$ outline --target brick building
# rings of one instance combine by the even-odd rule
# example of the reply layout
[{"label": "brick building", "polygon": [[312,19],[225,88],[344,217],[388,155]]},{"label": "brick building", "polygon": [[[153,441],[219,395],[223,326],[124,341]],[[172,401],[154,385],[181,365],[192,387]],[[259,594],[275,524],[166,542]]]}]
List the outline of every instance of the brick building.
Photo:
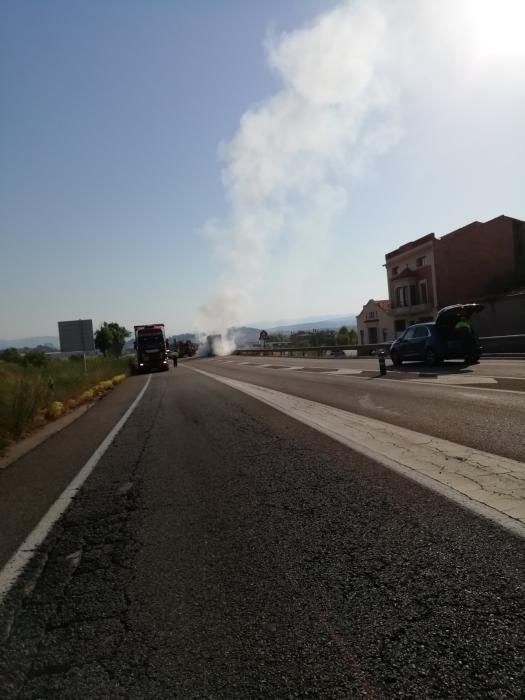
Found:
[{"label": "brick building", "polygon": [[473,222],[440,238],[432,233],[405,244],[385,255],[391,313],[396,335],[411,323],[432,320],[438,309],[451,304],[473,301],[504,293],[525,284],[525,222],[503,215],[486,222]]}]

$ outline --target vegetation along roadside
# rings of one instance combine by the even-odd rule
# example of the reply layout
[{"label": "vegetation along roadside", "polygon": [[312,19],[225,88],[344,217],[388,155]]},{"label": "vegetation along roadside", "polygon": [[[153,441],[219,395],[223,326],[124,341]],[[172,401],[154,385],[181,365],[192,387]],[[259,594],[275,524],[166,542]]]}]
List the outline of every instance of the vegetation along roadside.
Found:
[{"label": "vegetation along roadside", "polygon": [[40,352],[29,352],[24,355],[19,354],[16,350],[11,349],[0,352],[0,455],[9,444],[20,439],[32,430],[52,420],[84,403],[88,402],[110,390],[126,378],[130,371],[129,359],[124,357],[91,357],[86,359],[85,366],[82,356],[73,356],[67,359],[50,358]]}]

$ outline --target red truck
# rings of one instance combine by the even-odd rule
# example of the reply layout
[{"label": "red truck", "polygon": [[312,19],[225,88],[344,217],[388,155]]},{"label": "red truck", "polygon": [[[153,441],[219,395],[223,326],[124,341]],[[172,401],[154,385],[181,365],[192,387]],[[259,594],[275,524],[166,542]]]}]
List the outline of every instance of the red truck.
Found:
[{"label": "red truck", "polygon": [[195,355],[198,346],[187,339],[186,341],[179,341],[176,345],[179,355],[179,357],[191,357]]},{"label": "red truck", "polygon": [[165,335],[165,329],[164,324],[159,324],[139,325],[134,326],[135,336],[134,346],[136,353],[136,357],[137,371],[142,372],[155,370],[160,371],[169,371],[168,353],[169,347]]}]

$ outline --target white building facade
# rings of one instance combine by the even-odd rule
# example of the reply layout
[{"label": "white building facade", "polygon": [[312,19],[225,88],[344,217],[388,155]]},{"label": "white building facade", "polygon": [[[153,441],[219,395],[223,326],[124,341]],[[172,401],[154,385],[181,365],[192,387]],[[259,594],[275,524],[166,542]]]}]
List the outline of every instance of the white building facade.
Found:
[{"label": "white building facade", "polygon": [[390,313],[390,302],[387,300],[378,300],[370,299],[363,307],[361,313],[357,315],[357,327],[360,345],[373,344],[392,341],[395,339],[394,328],[394,321]]}]

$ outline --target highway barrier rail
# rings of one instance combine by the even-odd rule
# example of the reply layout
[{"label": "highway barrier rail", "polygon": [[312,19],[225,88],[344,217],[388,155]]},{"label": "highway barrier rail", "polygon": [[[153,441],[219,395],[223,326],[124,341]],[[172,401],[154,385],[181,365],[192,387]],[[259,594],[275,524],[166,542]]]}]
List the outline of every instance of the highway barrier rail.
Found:
[{"label": "highway barrier rail", "polygon": [[[233,354],[245,356],[292,357],[314,358],[327,357],[338,357],[343,358],[375,356],[381,350],[388,356],[392,340],[384,343],[356,345],[325,346],[311,347],[255,347],[235,350]],[[514,335],[480,337],[480,343],[483,348],[483,355],[488,356],[515,357],[519,359],[525,359],[525,334],[518,334]]]}]

